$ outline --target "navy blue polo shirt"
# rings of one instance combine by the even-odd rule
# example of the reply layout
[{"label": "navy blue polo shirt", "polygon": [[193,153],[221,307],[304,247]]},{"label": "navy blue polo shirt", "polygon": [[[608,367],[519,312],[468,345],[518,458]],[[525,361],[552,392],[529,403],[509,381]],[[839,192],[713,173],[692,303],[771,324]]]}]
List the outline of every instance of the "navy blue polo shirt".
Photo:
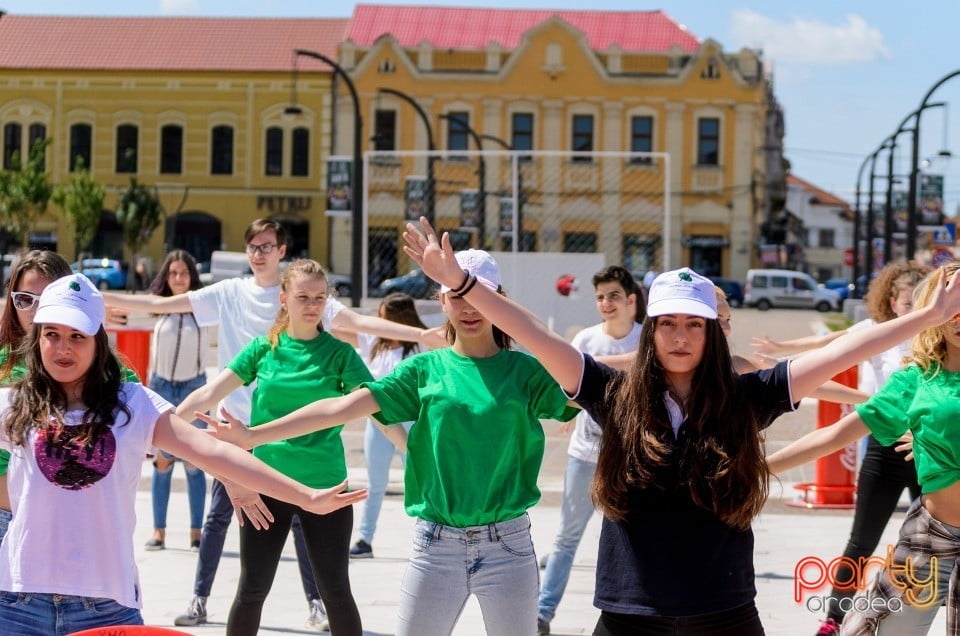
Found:
[{"label": "navy blue polo shirt", "polygon": [[[688,616],[729,610],[752,602],[756,594],[753,561],[754,536],[751,530],[739,530],[726,525],[712,512],[695,504],[682,481],[681,469],[664,471],[669,476],[660,488],[634,489],[629,492],[629,512],[622,521],[613,522],[604,517],[600,538],[594,603],[599,609],[617,613],[663,616]],[[753,409],[761,428],[767,427],[779,415],[794,408],[791,404],[787,361],[772,368],[739,376],[738,405]],[[608,385],[621,374],[586,355],[579,394],[573,398],[603,429],[612,416],[612,400],[605,399]],[[684,422],[673,442],[679,447],[688,433]]]}]

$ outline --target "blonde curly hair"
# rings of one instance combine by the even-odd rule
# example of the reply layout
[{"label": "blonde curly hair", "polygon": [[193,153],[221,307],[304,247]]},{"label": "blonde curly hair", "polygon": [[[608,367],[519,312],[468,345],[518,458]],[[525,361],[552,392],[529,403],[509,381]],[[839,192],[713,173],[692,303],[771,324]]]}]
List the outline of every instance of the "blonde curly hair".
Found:
[{"label": "blonde curly hair", "polygon": [[[915,364],[923,371],[924,375],[932,378],[939,374],[943,366],[947,350],[946,342],[942,329],[942,324],[922,330],[911,341],[911,353],[904,358],[904,364]],[[919,309],[930,304],[937,286],[945,275],[950,280],[960,269],[960,262],[953,261],[939,267],[921,281],[917,286],[914,293],[914,308]]]},{"label": "blonde curly hair", "polygon": [[865,302],[870,316],[874,321],[879,323],[891,320],[897,317],[891,306],[891,300],[896,299],[903,290],[914,290],[923,278],[933,271],[932,267],[913,261],[908,262],[891,262],[881,269],[871,281],[866,295]]}]

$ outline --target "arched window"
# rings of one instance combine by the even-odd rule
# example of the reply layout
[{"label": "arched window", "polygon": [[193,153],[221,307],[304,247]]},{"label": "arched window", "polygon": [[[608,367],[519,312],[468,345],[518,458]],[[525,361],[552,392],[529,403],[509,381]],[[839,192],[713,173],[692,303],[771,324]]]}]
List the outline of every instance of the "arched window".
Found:
[{"label": "arched window", "polygon": [[22,126],[18,123],[11,122],[4,125],[3,130],[3,169],[15,169],[19,163],[23,158],[21,154],[22,132]]},{"label": "arched window", "polygon": [[183,170],[183,127],[176,124],[166,124],[161,129],[161,141],[160,174],[182,174]]},{"label": "arched window", "polygon": [[265,174],[268,176],[281,176],[283,172],[283,130],[279,127],[273,126],[266,129],[265,152]]},{"label": "arched window", "polygon": [[304,127],[293,128],[292,135],[292,149],[291,176],[309,176],[309,129]]},{"label": "arched window", "polygon": [[233,174],[233,158],[234,130],[232,126],[226,125],[213,126],[211,133],[211,174],[220,175],[229,175]]},{"label": "arched window", "polygon": [[131,124],[122,124],[117,127],[116,144],[116,153],[115,164],[117,173],[136,173],[138,162],[138,126]]},{"label": "arched window", "polygon": [[92,128],[91,124],[79,123],[71,125],[70,130],[70,144],[69,167],[71,172],[77,170],[78,160],[82,161],[84,169],[90,170],[92,166]]}]

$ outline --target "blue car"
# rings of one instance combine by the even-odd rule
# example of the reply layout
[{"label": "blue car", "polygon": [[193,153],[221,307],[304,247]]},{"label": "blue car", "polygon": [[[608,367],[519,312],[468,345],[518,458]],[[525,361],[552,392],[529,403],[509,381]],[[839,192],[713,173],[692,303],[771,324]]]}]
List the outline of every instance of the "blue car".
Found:
[{"label": "blue car", "polygon": [[422,299],[436,297],[439,286],[419,269],[415,269],[404,275],[384,280],[371,294],[382,297],[395,292],[404,293],[414,298]]},{"label": "blue car", "polygon": [[[845,278],[833,278],[825,281],[822,285],[824,288],[836,291],[839,295],[841,300],[845,300],[848,298],[851,291],[851,284],[849,280]],[[865,277],[862,277],[864,281],[865,283]]]},{"label": "blue car", "polygon": [[100,259],[85,259],[70,266],[75,273],[81,273],[91,280],[91,282],[101,290],[122,289],[126,287],[127,278],[126,273],[123,269],[120,261],[104,258]]}]

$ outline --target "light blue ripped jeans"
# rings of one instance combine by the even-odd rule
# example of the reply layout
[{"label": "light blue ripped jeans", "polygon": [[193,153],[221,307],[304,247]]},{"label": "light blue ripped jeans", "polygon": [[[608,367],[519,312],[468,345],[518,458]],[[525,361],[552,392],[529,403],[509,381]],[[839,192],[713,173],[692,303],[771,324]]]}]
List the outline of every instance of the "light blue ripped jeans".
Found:
[{"label": "light blue ripped jeans", "polygon": [[475,595],[479,601],[487,633],[499,636],[531,636],[536,630],[539,571],[530,532],[529,516],[525,514],[512,520],[481,526],[457,528],[418,519],[414,533],[412,554],[402,581],[397,636],[448,636],[452,631],[470,595]]}]

